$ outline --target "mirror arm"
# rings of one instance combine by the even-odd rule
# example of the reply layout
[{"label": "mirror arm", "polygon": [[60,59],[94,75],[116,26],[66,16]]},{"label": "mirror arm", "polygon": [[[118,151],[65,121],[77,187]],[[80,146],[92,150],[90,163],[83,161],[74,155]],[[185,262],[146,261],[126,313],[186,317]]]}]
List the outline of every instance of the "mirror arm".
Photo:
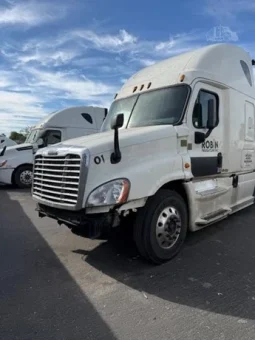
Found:
[{"label": "mirror arm", "polygon": [[114,131],[114,151],[111,155],[111,163],[114,164],[119,163],[121,159],[121,154],[119,144],[119,137],[118,128],[115,128]]},{"label": "mirror arm", "polygon": [[[210,135],[213,130],[214,129],[207,129],[209,130],[205,133],[201,132],[197,132],[196,130],[195,134],[195,144],[202,144]],[[202,136],[203,134],[203,138]]]},{"label": "mirror arm", "polygon": [[205,135],[205,139],[207,139],[210,135],[213,130],[214,129],[208,129],[208,130]]}]

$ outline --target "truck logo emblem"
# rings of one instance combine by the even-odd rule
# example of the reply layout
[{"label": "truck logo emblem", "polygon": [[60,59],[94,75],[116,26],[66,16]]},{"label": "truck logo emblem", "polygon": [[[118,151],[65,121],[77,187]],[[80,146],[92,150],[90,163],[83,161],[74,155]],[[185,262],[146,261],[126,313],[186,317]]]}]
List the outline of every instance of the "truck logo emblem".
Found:
[{"label": "truck logo emblem", "polygon": [[209,152],[218,151],[219,147],[219,142],[216,140],[208,140],[202,143],[202,151],[205,152]]},{"label": "truck logo emblem", "polygon": [[58,155],[58,152],[54,150],[50,151],[48,151],[48,155],[54,156],[52,155]]}]

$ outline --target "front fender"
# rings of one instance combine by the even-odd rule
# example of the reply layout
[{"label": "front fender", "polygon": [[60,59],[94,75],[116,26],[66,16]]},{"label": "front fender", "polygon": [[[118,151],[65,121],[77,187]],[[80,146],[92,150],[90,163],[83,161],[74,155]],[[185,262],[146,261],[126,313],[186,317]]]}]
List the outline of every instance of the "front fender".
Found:
[{"label": "front fender", "polygon": [[7,153],[2,157],[0,158],[8,160],[7,161],[6,169],[7,168],[12,168],[14,169],[23,164],[33,164],[33,155],[32,150],[16,151],[16,150],[8,153]]},{"label": "front fender", "polygon": [[[183,163],[181,155],[177,153],[177,140],[173,137],[169,137],[157,140],[142,144],[126,147],[121,149],[122,157],[121,161],[117,164],[111,164],[110,160],[111,152],[106,152],[103,154],[91,155],[88,176],[84,198],[83,205],[85,207],[88,196],[94,189],[104,183],[117,178],[125,178],[129,179],[131,186],[128,201],[137,200],[146,197],[154,195],[159,188],[167,182],[180,179],[184,179]],[[100,157],[101,161],[97,161]]]}]

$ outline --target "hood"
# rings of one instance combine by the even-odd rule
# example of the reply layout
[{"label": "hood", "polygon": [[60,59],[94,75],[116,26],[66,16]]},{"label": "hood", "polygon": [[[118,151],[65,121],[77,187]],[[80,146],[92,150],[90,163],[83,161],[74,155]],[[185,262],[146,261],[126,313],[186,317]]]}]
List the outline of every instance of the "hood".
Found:
[{"label": "hood", "polygon": [[2,150],[6,145],[6,147],[11,146],[17,145],[18,144],[14,141],[4,136],[4,137],[0,135],[0,150]]},{"label": "hood", "polygon": [[[176,136],[176,131],[174,127],[170,125],[158,126],[140,127],[136,128],[122,129],[119,130],[119,138],[120,148],[135,145],[141,144],[145,143],[149,141],[157,140]],[[96,133],[86,136],[68,140],[62,142],[54,145],[53,148],[58,146],[69,147],[75,146],[82,147],[86,148],[90,150],[91,154],[95,154],[98,152],[104,152],[113,149],[114,143],[114,130],[104,132]]]},{"label": "hood", "polygon": [[4,156],[11,153],[16,152],[24,151],[28,150],[32,150],[33,148],[32,144],[28,143],[25,143],[21,144],[17,144],[12,146],[8,146],[5,151]]}]

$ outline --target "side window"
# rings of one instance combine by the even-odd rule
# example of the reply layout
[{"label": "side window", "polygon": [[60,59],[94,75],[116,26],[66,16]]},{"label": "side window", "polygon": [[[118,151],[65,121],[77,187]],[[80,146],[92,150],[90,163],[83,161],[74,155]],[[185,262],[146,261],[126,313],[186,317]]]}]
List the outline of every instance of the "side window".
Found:
[{"label": "side window", "polygon": [[219,100],[217,94],[212,93],[204,90],[200,90],[194,106],[192,119],[194,127],[198,128],[199,129],[207,128],[208,116],[209,108],[211,103],[213,102],[214,112],[213,111],[214,122],[214,126],[218,126],[219,116]]},{"label": "side window", "polygon": [[88,122],[91,124],[93,124],[93,120],[90,114],[86,113],[81,113],[82,117]]},{"label": "side window", "polygon": [[254,142],[255,136],[254,126],[255,118],[255,109],[253,103],[246,101],[245,104],[245,141],[247,141]]},{"label": "side window", "polygon": [[252,86],[252,79],[249,68],[246,62],[242,60],[241,59],[240,63],[243,71],[250,86]]},{"label": "side window", "polygon": [[42,137],[44,141],[44,145],[46,146],[54,144],[61,142],[61,131],[57,130],[47,130],[43,137]]}]

